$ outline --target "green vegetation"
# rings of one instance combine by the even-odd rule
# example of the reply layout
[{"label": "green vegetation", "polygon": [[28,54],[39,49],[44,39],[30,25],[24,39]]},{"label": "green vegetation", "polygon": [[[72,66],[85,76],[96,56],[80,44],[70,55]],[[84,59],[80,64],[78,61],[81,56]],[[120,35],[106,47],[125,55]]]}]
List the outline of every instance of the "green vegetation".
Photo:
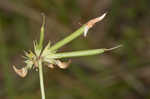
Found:
[{"label": "green vegetation", "polygon": [[[36,0],[27,0],[23,1],[15,0],[12,1],[8,0],[1,0],[0,3],[0,75],[0,99],[41,99],[40,87],[38,73],[33,69],[29,70],[27,77],[23,79],[16,75],[12,67],[12,63],[18,66],[15,68],[22,68],[24,65],[21,58],[23,51],[34,49],[31,42],[39,37],[46,37],[40,42],[34,42],[37,44],[43,45],[43,50],[47,44],[50,39],[51,41],[50,47],[53,48],[53,53],[58,52],[51,56],[58,61],[56,62],[65,61],[69,58],[68,55],[72,57],[81,56],[81,52],[79,50],[103,48],[108,48],[121,44],[125,46],[121,48],[101,55],[83,57],[73,58],[72,62],[66,70],[62,70],[56,67],[52,69],[47,68],[48,64],[47,63],[43,64],[43,71],[46,99],[118,99],[124,99],[128,98],[137,99],[149,99],[149,69],[150,60],[149,49],[149,21],[150,11],[149,0],[137,0],[135,3],[131,0],[122,0],[108,1],[88,0],[85,2],[81,0],[42,0],[44,1]],[[97,23],[93,28],[88,31],[88,36],[85,38],[81,37],[69,43],[67,40],[63,41],[65,46],[55,42],[65,37],[80,27],[84,26],[84,23],[93,18],[102,14],[103,10],[108,13],[106,19],[102,22]],[[46,13],[46,20],[45,31],[45,35],[40,36],[39,32],[40,24],[42,23],[41,18],[41,12]],[[89,50],[93,53],[101,51],[102,50]],[[79,36],[82,35],[84,29],[81,28],[82,32]],[[68,64],[71,62],[62,62]],[[69,52],[73,51],[73,53]]]}]

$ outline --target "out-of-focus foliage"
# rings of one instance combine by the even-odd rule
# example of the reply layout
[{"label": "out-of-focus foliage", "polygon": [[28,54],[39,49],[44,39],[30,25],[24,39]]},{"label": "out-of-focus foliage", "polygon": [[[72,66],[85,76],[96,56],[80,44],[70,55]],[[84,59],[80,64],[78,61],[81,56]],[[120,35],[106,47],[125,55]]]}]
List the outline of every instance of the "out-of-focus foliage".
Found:
[{"label": "out-of-focus foliage", "polygon": [[72,59],[72,65],[66,70],[61,70],[58,68],[50,70],[44,67],[45,88],[47,99],[149,99],[150,97],[150,33],[150,0],[79,0],[20,0],[1,0],[0,3],[0,89],[0,99],[40,99],[40,90],[38,73],[34,71],[30,71],[30,74],[24,79],[18,77],[12,69],[12,64],[17,64],[21,67],[23,65],[21,59],[24,50],[33,49],[31,46],[33,40],[39,38],[39,32],[42,21],[41,12],[46,13],[46,41],[50,40],[54,44],[55,42],[68,35],[90,19],[99,16],[107,10],[108,14],[106,18],[103,22],[97,24],[94,28],[89,31],[90,32],[86,38],[81,37],[61,49],[60,51],[66,51],[97,48],[108,48],[121,43],[125,46],[124,47],[113,52],[98,56],[92,56]]}]

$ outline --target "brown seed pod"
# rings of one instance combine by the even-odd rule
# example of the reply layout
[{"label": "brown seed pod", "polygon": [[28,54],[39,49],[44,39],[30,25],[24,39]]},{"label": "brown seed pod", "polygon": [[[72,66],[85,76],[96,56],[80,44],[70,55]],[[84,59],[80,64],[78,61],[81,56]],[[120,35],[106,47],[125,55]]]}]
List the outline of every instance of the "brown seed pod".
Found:
[{"label": "brown seed pod", "polygon": [[14,71],[21,77],[24,78],[27,74],[28,73],[27,68],[23,67],[25,68],[19,69],[17,69],[14,65],[13,67]]},{"label": "brown seed pod", "polygon": [[57,60],[57,66],[62,69],[65,69],[70,65],[71,61],[70,59],[68,62],[62,62],[59,60]]},{"label": "brown seed pod", "polygon": [[96,23],[102,21],[105,17],[107,13],[104,13],[102,16],[95,18],[87,22],[85,28],[84,32],[84,36],[85,38],[87,34],[89,29],[93,27]]},{"label": "brown seed pod", "polygon": [[54,65],[53,64],[49,64],[48,67],[52,69],[54,68]]}]

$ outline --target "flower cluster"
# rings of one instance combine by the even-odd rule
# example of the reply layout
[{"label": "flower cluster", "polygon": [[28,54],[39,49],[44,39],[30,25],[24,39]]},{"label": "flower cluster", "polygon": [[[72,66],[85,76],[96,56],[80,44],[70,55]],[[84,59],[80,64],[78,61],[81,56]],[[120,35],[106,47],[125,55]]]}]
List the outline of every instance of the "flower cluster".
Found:
[{"label": "flower cluster", "polygon": [[36,40],[34,43],[34,52],[31,51],[25,52],[25,57],[24,55],[25,60],[26,61],[24,61],[26,65],[23,68],[19,69],[14,66],[13,67],[14,71],[21,77],[25,77],[30,69],[34,69],[39,70],[39,74],[41,90],[42,99],[45,99],[44,83],[43,80],[43,73],[42,68],[43,64],[46,66],[50,67],[48,68],[53,68],[56,66],[57,66],[62,69],[66,69],[69,65],[71,63],[70,59],[68,62],[62,62],[58,59],[64,58],[79,57],[83,56],[96,55],[101,54],[108,51],[113,50],[117,48],[121,47],[121,45],[108,49],[105,48],[99,49],[86,50],[80,51],[68,52],[60,53],[56,53],[56,49],[57,50],[60,48],[73,40],[83,34],[84,36],[85,37],[86,37],[89,29],[93,27],[95,23],[99,22],[105,18],[106,14],[105,12],[103,15],[97,18],[95,18],[89,21],[81,27],[67,37],[60,41],[55,44],[56,45],[51,46],[50,42],[45,46],[47,47],[43,47],[44,34],[45,16],[43,16],[43,23],[41,29],[40,36],[40,40],[37,44]]},{"label": "flower cluster", "polygon": [[30,51],[29,52],[25,52],[25,57],[24,55],[25,61],[24,61],[26,64],[26,66],[20,69],[17,69],[14,65],[13,68],[17,74],[21,77],[25,77],[27,75],[28,71],[29,70],[33,68],[34,69],[38,69],[38,61],[42,61],[42,63],[46,63],[44,64],[50,68],[54,68],[54,66],[57,66],[62,69],[66,69],[69,65],[71,62],[71,60],[70,60],[67,62],[61,62],[60,60],[56,59],[53,57],[56,52],[57,51],[51,51],[50,48],[50,41],[47,45],[43,50],[39,48],[39,46],[37,42],[34,42],[34,52]]},{"label": "flower cluster", "polygon": [[[44,35],[44,30],[45,18],[43,15],[43,23],[41,28],[40,41],[38,44],[35,40],[34,45],[34,52],[30,51],[29,52],[25,52],[25,57],[24,55],[25,61],[26,66],[20,69],[17,69],[14,65],[13,68],[14,70],[19,76],[24,77],[27,75],[28,71],[29,70],[33,68],[34,69],[38,69],[39,63],[39,61],[47,66],[51,68],[54,68],[54,66],[58,66],[59,68],[64,69],[68,67],[71,62],[71,60],[70,60],[67,62],[62,62],[59,60],[58,60],[56,56],[60,56],[59,57],[65,56],[66,57],[67,55],[71,57],[78,56],[85,56],[90,55],[99,54],[103,52],[104,52],[103,49],[98,50],[85,51],[79,52],[81,51],[77,52],[76,51],[73,55],[72,51],[71,53],[66,53],[66,56],[63,52],[61,55],[61,56],[59,54],[56,55],[56,50],[60,47],[70,42],[74,39],[82,34],[84,34],[84,37],[86,37],[89,29],[93,27],[95,23],[96,23],[102,20],[106,15],[106,13],[103,14],[103,15],[97,18],[95,18],[89,21],[84,25],[76,31],[69,36],[63,40],[57,43],[51,48],[50,43],[50,41],[45,48],[43,48],[42,43],[43,43]],[[82,54],[83,53],[85,54]]]}]

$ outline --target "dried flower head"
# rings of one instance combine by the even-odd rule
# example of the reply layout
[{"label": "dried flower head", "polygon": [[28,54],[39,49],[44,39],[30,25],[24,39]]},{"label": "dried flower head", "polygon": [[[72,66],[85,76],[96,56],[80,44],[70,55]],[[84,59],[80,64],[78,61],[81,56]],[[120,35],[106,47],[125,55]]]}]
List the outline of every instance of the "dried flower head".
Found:
[{"label": "dried flower head", "polygon": [[71,63],[70,59],[68,62],[62,62],[59,60],[53,59],[52,57],[55,53],[55,51],[52,52],[50,49],[50,42],[48,43],[46,47],[45,47],[43,51],[41,51],[43,50],[39,48],[38,43],[34,42],[34,52],[30,51],[29,52],[25,52],[25,57],[24,55],[26,66],[24,68],[18,69],[14,66],[13,67],[14,71],[21,77],[25,77],[30,69],[35,68],[37,69],[38,67],[38,61],[42,61],[42,63],[46,63],[46,67],[47,66],[51,68],[54,68],[55,64],[56,65],[62,69],[66,69],[69,65]]}]

